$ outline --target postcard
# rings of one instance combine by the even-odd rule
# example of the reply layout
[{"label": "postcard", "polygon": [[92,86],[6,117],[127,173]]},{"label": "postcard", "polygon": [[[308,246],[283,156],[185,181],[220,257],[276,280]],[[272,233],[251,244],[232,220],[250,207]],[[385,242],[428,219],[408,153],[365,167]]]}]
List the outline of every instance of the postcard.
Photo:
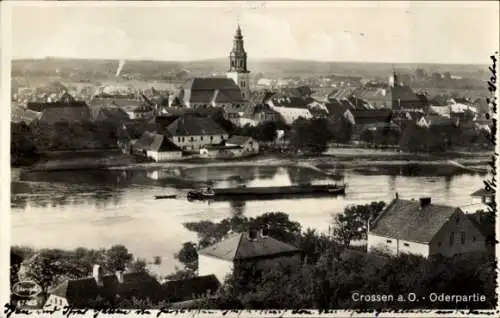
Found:
[{"label": "postcard", "polygon": [[492,1],[379,1],[375,2],[305,1],[151,1],[4,1],[1,5],[2,190],[1,289],[2,312],[7,317],[179,316],[358,316],[369,317],[498,315],[496,244],[497,81],[499,52],[499,3]]}]

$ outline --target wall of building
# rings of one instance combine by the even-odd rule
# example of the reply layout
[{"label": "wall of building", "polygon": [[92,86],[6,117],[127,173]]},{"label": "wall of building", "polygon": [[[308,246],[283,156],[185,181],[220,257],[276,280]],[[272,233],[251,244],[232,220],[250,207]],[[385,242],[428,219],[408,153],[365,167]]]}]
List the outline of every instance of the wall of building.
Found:
[{"label": "wall of building", "polygon": [[198,261],[199,263],[199,276],[202,276],[214,274],[218,279],[222,283],[223,283],[227,275],[232,273],[233,269],[233,262],[219,259],[212,257],[204,255],[199,255]]},{"label": "wall of building", "polygon": [[129,118],[133,120],[134,119],[150,118],[153,117],[154,113],[152,111],[150,112],[125,112],[128,114]]},{"label": "wall of building", "polygon": [[161,162],[165,161],[174,160],[182,158],[182,152],[180,151],[156,152],[158,151],[147,151],[146,153],[147,157],[152,159],[156,161],[157,162]]},{"label": "wall of building", "polygon": [[[481,233],[468,218],[466,215],[457,211],[437,234],[431,242],[430,247],[430,254],[441,254],[447,256],[451,256],[456,254],[477,251],[486,251],[486,245],[484,236]],[[464,239],[462,243],[462,235]]]},{"label": "wall of building", "polygon": [[398,255],[404,253],[420,255],[424,257],[429,257],[429,245],[425,243],[421,243],[408,241],[404,240],[398,240],[394,238],[386,237],[369,233],[368,236],[368,251],[378,250],[382,250],[392,255]]},{"label": "wall of building", "polygon": [[227,75],[226,73],[227,78],[231,78],[240,88],[243,99],[247,100],[250,96],[250,82],[249,73],[228,72]]},{"label": "wall of building", "polygon": [[193,136],[175,136],[171,138],[171,141],[182,149],[187,150],[198,150],[202,148],[207,145],[213,145],[220,144],[224,140],[228,140],[229,136],[227,133],[222,135],[215,135]]},{"label": "wall of building", "polygon": [[67,302],[66,298],[54,295],[50,295],[46,302],[45,303],[44,307],[55,308],[53,307],[63,308],[64,306],[68,306],[68,302]]},{"label": "wall of building", "polygon": [[258,142],[254,140],[249,140],[251,141],[247,141],[244,145],[242,145],[244,154],[245,153],[252,153],[252,154],[260,152],[259,151],[259,144]]},{"label": "wall of building", "polygon": [[272,109],[278,112],[287,124],[291,124],[296,120],[301,117],[307,119],[309,119],[313,117],[309,110],[304,108],[281,107],[277,106],[273,106]]},{"label": "wall of building", "polygon": [[382,250],[393,255],[397,255],[398,251],[397,240],[391,238],[373,234],[374,233],[370,233],[368,234],[367,243],[367,247],[368,251],[378,250]]},{"label": "wall of building", "polygon": [[414,242],[403,240],[398,240],[397,245],[398,243],[399,249],[399,254],[403,253],[420,255],[427,258],[429,255],[430,249],[429,244],[423,243]]}]

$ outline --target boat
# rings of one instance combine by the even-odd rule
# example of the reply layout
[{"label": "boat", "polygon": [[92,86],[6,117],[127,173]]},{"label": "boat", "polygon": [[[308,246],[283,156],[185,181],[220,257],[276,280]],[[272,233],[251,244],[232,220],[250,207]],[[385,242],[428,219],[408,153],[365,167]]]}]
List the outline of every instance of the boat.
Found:
[{"label": "boat", "polygon": [[242,200],[256,200],[275,199],[285,197],[330,196],[339,195],[345,195],[346,185],[328,184],[315,185],[309,184],[301,184],[297,185],[272,187],[249,187],[243,186],[228,188],[223,188],[195,190],[188,192],[188,200],[233,200],[237,199]]},{"label": "boat", "polygon": [[202,200],[213,199],[215,196],[215,191],[211,188],[204,188],[200,190],[198,190],[188,191],[187,196],[188,200]]},{"label": "boat", "polygon": [[177,197],[177,195],[157,195],[156,194],[155,199],[173,199]]}]

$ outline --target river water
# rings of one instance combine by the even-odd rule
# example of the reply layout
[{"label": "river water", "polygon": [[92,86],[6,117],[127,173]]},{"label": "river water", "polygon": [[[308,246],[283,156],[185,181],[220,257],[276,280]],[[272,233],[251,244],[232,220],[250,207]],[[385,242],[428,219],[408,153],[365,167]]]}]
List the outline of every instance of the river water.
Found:
[{"label": "river water", "polygon": [[[53,248],[72,249],[80,246],[90,248],[106,248],[116,244],[123,244],[136,256],[151,260],[156,256],[162,257],[162,264],[154,270],[163,273],[168,273],[174,270],[176,264],[173,256],[180,248],[183,242],[196,240],[196,234],[185,229],[182,223],[203,220],[217,221],[233,215],[256,216],[266,212],[277,211],[287,212],[292,220],[300,222],[304,228],[310,227],[322,231],[327,231],[333,214],[340,213],[347,205],[383,201],[389,202],[397,191],[401,198],[408,199],[431,195],[433,202],[461,206],[465,210],[477,210],[469,194],[483,186],[484,175],[468,174],[438,176],[434,173],[422,173],[415,175],[401,175],[401,170],[365,173],[353,170],[342,171],[348,189],[345,197],[314,198],[237,202],[188,202],[185,197],[186,190],[203,185],[210,179],[219,187],[242,184],[249,186],[285,185],[295,183],[323,181],[329,180],[324,174],[309,168],[265,166],[236,166],[230,167],[198,166],[190,168],[175,168],[145,171],[108,170],[45,172],[29,172],[21,170],[13,170],[11,186],[11,245],[28,245],[39,248]],[[178,194],[177,199],[155,200],[153,195]]]}]

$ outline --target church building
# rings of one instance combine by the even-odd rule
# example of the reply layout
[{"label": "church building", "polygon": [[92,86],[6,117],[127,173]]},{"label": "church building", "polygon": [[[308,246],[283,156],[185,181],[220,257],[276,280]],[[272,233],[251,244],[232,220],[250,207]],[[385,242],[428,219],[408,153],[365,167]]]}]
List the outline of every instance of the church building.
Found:
[{"label": "church building", "polygon": [[247,55],[244,49],[243,40],[239,24],[233,42],[233,47],[230,53],[230,68],[225,77],[195,77],[186,82],[179,93],[178,98],[185,106],[194,108],[201,107],[215,107],[243,109],[248,103],[250,95],[249,78],[249,72],[247,69]]}]

